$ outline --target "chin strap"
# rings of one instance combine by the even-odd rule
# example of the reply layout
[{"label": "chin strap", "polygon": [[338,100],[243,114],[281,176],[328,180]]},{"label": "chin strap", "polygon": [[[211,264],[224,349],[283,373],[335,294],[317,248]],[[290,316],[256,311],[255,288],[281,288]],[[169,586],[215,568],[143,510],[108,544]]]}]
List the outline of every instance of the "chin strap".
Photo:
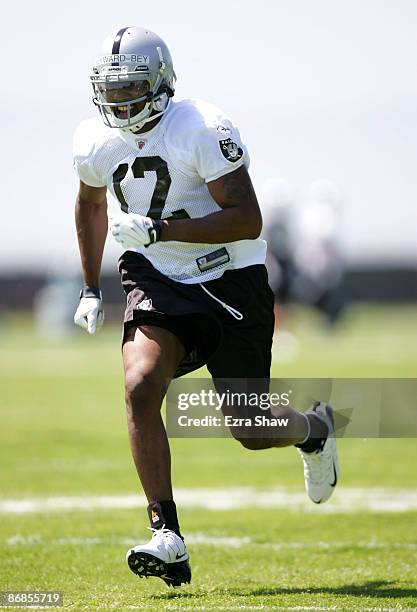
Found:
[{"label": "chin strap", "polygon": [[[135,125],[131,127],[119,128],[123,130],[123,131],[132,133],[133,135],[137,135],[138,131],[142,129],[146,124],[160,117],[165,113],[169,106],[171,101],[171,98],[167,96],[167,101],[164,109],[154,114],[148,115],[150,116],[135,124]],[[155,102],[154,100],[153,105],[154,110],[159,110],[155,106]]]}]

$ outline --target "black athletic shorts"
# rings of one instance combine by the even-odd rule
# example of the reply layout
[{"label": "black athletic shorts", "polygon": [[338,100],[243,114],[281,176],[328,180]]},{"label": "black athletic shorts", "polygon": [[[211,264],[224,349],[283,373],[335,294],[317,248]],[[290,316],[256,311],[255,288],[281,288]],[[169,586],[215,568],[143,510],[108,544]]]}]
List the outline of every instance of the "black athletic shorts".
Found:
[{"label": "black athletic shorts", "polygon": [[274,327],[274,296],[268,284],[267,272],[264,265],[254,265],[240,269],[226,271],[220,278],[204,283],[204,287],[219,300],[242,314],[243,318],[238,320],[211,296],[206,293],[200,284],[186,284],[173,281],[155,269],[143,255],[127,250],[119,260],[119,269],[123,288],[127,296],[127,304],[124,321],[124,334],[129,328],[144,325],[153,325],[169,330],[180,340],[186,351],[186,355],[176,371],[175,378],[206,365],[213,378],[248,378],[269,379],[270,373],[272,340]]}]

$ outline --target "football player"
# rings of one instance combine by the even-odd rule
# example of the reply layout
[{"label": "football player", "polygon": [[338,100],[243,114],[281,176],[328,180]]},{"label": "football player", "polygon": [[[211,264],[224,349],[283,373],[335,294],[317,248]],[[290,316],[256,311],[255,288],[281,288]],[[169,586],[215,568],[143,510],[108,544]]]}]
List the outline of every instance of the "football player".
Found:
[{"label": "football player", "polygon": [[[176,79],[171,56],[165,42],[153,32],[139,27],[125,27],[107,37],[91,74],[94,102],[102,117],[81,122],[74,136],[74,165],[81,183],[76,203],[76,223],[84,281],[74,321],[92,335],[104,321],[100,287],[100,267],[108,226],[106,195],[108,190],[120,203],[120,213],[110,220],[111,235],[126,249],[119,261],[120,278],[128,299],[124,319],[123,354],[128,428],[133,459],[149,504],[148,513],[153,535],[149,543],[128,550],[127,563],[137,576],[159,576],[169,585],[177,586],[191,579],[189,559],[180,528],[171,486],[170,451],[160,409],[170,380],[206,364],[214,379],[262,379],[269,382],[274,321],[273,300],[264,265],[266,245],[259,237],[263,220],[248,172],[249,156],[235,124],[218,109],[200,100],[173,101]],[[292,430],[284,437],[240,438],[243,447],[257,449],[297,444],[304,460],[307,491],[313,501],[320,503],[329,498],[336,483],[338,470],[331,408],[319,402],[304,414],[287,409],[280,416],[289,416]]]}]

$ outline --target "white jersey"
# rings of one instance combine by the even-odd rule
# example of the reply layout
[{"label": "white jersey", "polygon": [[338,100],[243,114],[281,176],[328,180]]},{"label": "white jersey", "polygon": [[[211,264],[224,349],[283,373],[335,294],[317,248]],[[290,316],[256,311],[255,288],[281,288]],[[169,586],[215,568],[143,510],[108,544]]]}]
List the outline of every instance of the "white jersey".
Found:
[{"label": "white jersey", "polygon": [[[175,218],[199,218],[221,210],[210,194],[206,184],[244,165],[249,166],[249,157],[238,130],[222,112],[207,103],[196,100],[184,100],[177,103],[172,101],[159,122],[151,131],[138,135],[105,126],[100,118],[83,121],[76,130],[74,138],[74,165],[79,177],[85,184],[95,187],[106,187],[119,202],[122,210],[127,213],[136,213],[156,219]],[[161,241],[149,246],[130,249],[144,255],[156,269],[173,280],[185,283],[195,283],[207,281],[220,277],[226,270],[264,263],[267,245],[261,238],[220,244],[189,243],[174,241]]]}]

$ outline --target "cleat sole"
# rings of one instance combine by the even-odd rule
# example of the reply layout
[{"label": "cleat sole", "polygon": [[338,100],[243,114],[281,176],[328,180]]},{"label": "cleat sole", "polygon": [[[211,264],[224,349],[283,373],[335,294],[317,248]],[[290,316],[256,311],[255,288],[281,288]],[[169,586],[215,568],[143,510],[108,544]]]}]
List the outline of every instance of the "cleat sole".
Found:
[{"label": "cleat sole", "polygon": [[162,561],[156,557],[148,553],[131,551],[127,558],[128,565],[132,572],[141,578],[143,577],[147,578],[152,576],[161,578],[169,587],[178,587],[182,584],[191,582],[191,570],[188,559],[184,561],[169,564]]}]

